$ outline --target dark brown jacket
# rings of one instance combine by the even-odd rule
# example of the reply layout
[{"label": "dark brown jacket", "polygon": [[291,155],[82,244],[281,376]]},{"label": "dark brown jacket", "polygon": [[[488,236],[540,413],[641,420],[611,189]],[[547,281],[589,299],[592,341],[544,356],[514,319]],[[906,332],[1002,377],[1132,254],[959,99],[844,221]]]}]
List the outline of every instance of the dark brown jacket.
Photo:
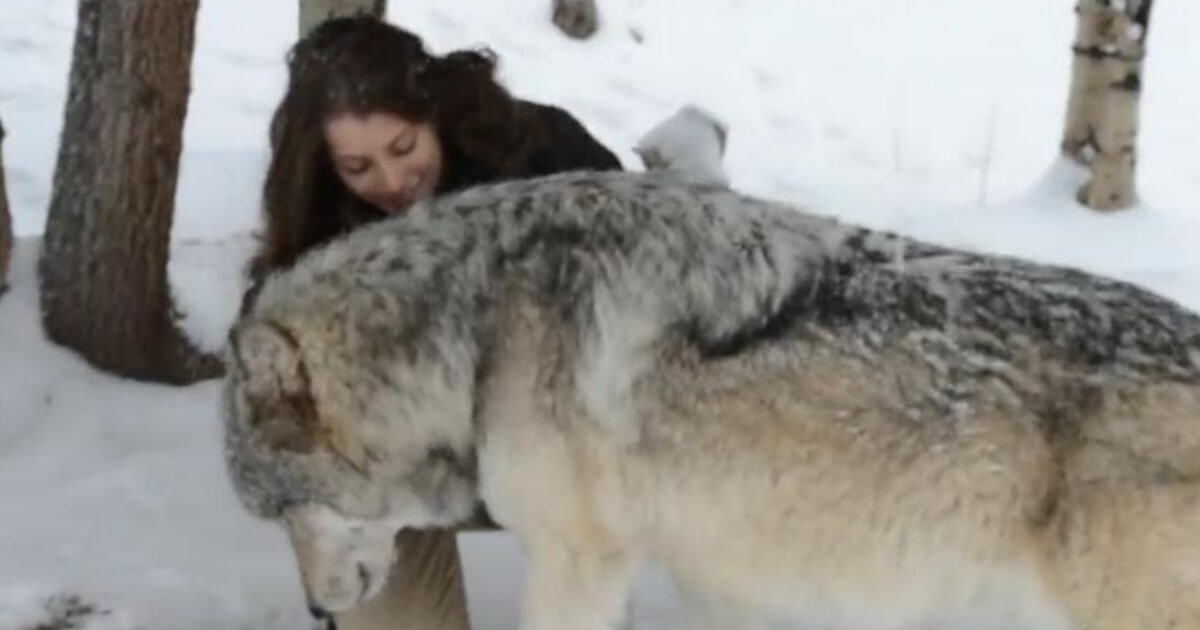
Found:
[{"label": "dark brown jacket", "polygon": [[561,108],[529,101],[517,101],[518,106],[526,109],[523,118],[528,128],[522,131],[532,142],[522,161],[509,167],[506,172],[498,172],[467,158],[449,141],[442,141],[445,162],[443,179],[438,189],[439,193],[457,191],[474,185],[502,180],[546,175],[574,170],[622,170],[622,165],[615,155],[596,140],[579,121]]}]

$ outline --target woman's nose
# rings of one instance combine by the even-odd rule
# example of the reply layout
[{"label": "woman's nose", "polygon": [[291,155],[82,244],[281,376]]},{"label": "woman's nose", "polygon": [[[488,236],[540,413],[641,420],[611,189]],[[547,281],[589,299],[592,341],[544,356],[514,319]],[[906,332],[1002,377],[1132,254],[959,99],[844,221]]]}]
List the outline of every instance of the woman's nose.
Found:
[{"label": "woman's nose", "polygon": [[406,172],[402,169],[383,169],[383,179],[382,183],[384,188],[387,193],[392,194],[403,192],[406,187],[408,179]]},{"label": "woman's nose", "polygon": [[390,169],[385,172],[384,186],[389,194],[408,194],[414,191],[418,185],[419,179],[416,174],[411,172],[407,169]]}]

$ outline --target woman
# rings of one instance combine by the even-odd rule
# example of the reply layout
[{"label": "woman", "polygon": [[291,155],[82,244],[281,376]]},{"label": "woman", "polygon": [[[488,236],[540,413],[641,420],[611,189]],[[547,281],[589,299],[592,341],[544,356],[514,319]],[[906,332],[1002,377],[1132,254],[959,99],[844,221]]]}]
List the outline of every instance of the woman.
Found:
[{"label": "woman", "polygon": [[[249,270],[252,287],[269,272],[289,266],[304,252],[366,222],[403,213],[421,198],[490,181],[581,169],[621,169],[620,162],[563,109],[514,99],[494,78],[495,57],[486,51],[457,51],[444,56],[430,56],[417,36],[372,17],[329,19],[296,44],[289,55],[289,83],[270,127],[271,156],[263,192],[265,232]],[[341,630],[464,630],[468,625],[461,566],[454,532],[403,532],[397,538],[398,560],[385,592],[359,609],[336,619]]]},{"label": "woman", "polygon": [[456,51],[444,56],[429,55],[419,37],[378,19],[363,16],[327,20],[294,46],[289,56],[289,84],[270,124],[271,156],[264,189],[265,236],[251,267],[254,277],[289,264],[310,248],[369,220],[404,211],[415,201],[433,194],[453,191],[481,183],[581,169],[614,170],[623,168],[615,155],[596,141],[578,121],[561,108],[515,99],[494,78],[496,57],[488,51]]}]

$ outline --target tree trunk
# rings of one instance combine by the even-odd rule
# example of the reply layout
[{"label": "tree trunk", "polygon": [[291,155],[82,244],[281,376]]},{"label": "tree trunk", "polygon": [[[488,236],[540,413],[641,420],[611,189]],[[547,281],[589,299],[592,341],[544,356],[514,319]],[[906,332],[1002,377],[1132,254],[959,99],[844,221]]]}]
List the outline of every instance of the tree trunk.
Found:
[{"label": "tree trunk", "polygon": [[7,200],[2,153],[3,141],[5,134],[2,122],[0,122],[0,297],[4,293],[7,287],[7,272],[13,246],[13,233],[12,220]]},{"label": "tree trunk", "polygon": [[1135,174],[1139,100],[1142,83],[1142,68],[1152,0],[1079,0],[1076,7],[1077,29],[1073,52],[1072,77],[1061,149],[1063,154],[1091,171],[1092,178],[1078,191],[1078,201],[1094,209],[1109,210],[1128,208],[1136,199]]},{"label": "tree trunk", "polygon": [[594,0],[553,0],[552,7],[552,22],[565,34],[576,39],[586,39],[595,33],[599,23],[598,12]]},{"label": "tree trunk", "polygon": [[174,198],[190,84],[190,67],[198,0],[80,0],[67,102],[39,268],[43,325],[50,340],[77,351],[95,366],[133,379],[182,384],[219,375],[222,368],[218,358],[197,352],[175,322],[167,271]]},{"label": "tree trunk", "polygon": [[379,18],[383,18],[386,10],[386,0],[299,0],[299,32],[302,37],[320,23],[331,17],[348,16],[363,13],[372,15]]}]

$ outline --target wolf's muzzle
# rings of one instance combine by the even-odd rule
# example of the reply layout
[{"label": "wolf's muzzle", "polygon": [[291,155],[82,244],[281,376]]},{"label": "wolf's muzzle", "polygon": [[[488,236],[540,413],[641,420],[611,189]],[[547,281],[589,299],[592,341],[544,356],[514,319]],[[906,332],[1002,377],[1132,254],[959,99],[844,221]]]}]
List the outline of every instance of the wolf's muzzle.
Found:
[{"label": "wolf's muzzle", "polygon": [[314,604],[309,604],[308,609],[309,613],[316,621],[321,622],[320,626],[325,630],[337,630],[337,626],[336,621],[330,613],[324,609]]}]

